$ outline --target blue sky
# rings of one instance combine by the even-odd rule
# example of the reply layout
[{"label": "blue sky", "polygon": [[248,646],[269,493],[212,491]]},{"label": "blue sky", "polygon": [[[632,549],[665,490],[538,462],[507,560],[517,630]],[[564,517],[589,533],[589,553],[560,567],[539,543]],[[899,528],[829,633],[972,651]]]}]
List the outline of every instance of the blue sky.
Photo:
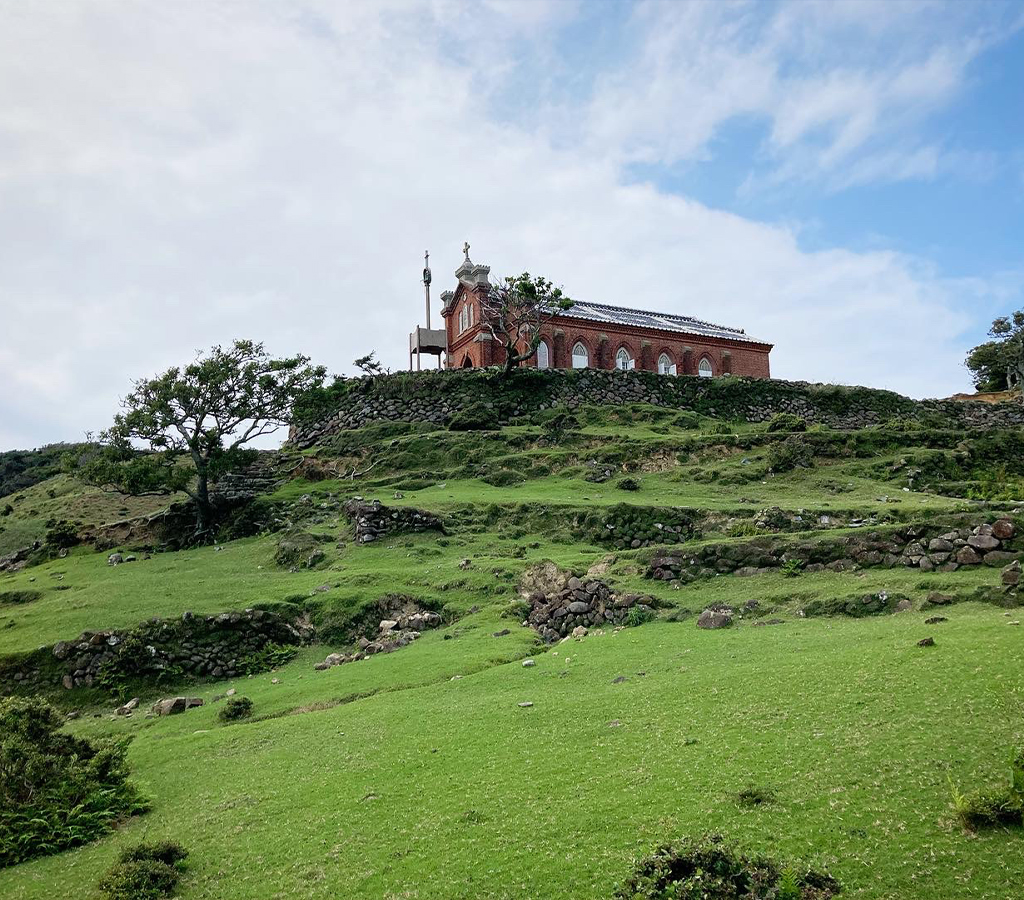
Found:
[{"label": "blue sky", "polygon": [[338,372],[371,348],[396,369],[405,364],[406,334],[421,318],[419,275],[423,250],[430,248],[437,292],[450,285],[464,239],[495,274],[529,270],[547,275],[577,298],[696,315],[775,341],[772,368],[777,377],[869,384],[919,396],[944,396],[970,386],[961,360],[995,316],[1024,306],[1024,2],[813,2],[589,2],[529,0],[295,0],[169,4],[156,0],[54,0],[39,5],[0,0],[0,384],[0,448],[78,438],[107,424],[132,379],[189,359],[197,349],[243,336],[265,341],[274,353],[304,352]]}]

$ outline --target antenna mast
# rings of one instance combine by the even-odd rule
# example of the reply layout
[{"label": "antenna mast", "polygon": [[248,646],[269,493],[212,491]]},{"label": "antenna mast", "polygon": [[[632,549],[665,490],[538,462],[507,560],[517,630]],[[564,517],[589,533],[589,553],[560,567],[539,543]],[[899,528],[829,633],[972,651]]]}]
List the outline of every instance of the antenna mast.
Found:
[{"label": "antenna mast", "polygon": [[426,327],[428,331],[431,327],[430,322],[430,295],[431,273],[429,266],[429,251],[425,251],[425,262],[423,272],[423,282],[425,289],[426,311]]}]

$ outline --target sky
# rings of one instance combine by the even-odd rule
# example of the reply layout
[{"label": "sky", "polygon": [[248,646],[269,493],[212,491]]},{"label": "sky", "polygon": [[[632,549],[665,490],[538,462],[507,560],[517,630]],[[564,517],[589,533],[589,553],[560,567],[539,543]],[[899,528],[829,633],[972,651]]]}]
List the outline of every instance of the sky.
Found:
[{"label": "sky", "polygon": [[275,356],[304,353],[336,374],[353,374],[352,360],[372,350],[396,370],[407,365],[407,334],[423,321],[422,254],[430,250],[434,296],[454,286],[463,243],[493,274],[541,273],[577,299],[697,316],[773,342],[774,377],[875,386],[925,398],[971,389],[962,361],[996,316],[1024,306],[1024,2],[730,2],[374,0],[191,0],[0,0],[0,450],[81,438],[108,425],[133,380],[191,360],[197,351],[241,337],[262,341]]}]

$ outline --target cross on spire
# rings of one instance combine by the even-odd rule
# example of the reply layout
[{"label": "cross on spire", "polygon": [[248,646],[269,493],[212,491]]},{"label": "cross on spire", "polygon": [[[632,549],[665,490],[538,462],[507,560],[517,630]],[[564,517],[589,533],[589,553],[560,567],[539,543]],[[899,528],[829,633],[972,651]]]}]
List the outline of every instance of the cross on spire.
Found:
[{"label": "cross on spire", "polygon": [[465,261],[469,263],[469,252],[470,246],[468,242],[464,242],[463,248],[462,248],[465,255]]}]

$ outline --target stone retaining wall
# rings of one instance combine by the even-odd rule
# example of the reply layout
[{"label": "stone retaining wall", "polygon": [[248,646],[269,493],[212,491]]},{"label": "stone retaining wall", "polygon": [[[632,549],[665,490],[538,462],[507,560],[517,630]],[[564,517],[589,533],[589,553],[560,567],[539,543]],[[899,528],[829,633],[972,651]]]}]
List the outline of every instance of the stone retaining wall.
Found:
[{"label": "stone retaining wall", "polygon": [[689,582],[701,578],[730,573],[742,576],[771,573],[794,563],[804,572],[841,571],[870,567],[914,567],[924,571],[952,572],[964,566],[987,565],[1001,568],[1023,555],[1015,524],[1006,518],[993,523],[983,523],[973,528],[944,529],[940,526],[907,526],[883,533],[876,531],[830,539],[784,542],[776,538],[762,538],[740,543],[711,544],[688,551],[672,551],[652,558],[646,577],[658,580]]},{"label": "stone retaining wall", "polygon": [[890,392],[866,388],[732,377],[711,379],[688,376],[663,376],[648,372],[583,370],[570,371],[528,369],[504,379],[489,371],[453,371],[406,373],[345,381],[334,397],[312,406],[300,404],[288,439],[291,447],[303,449],[342,431],[385,421],[425,422],[443,425],[471,406],[491,411],[496,425],[513,418],[550,408],[573,408],[582,404],[611,404],[644,403],[729,419],[762,422],[781,412],[795,413],[810,422],[845,430],[880,424],[898,416],[933,421],[955,428],[965,428],[1024,425],[1024,403],[989,404],[973,401],[933,400],[918,401]]},{"label": "stone retaining wall", "polygon": [[444,533],[444,528],[439,517],[431,513],[407,507],[386,507],[379,500],[365,501],[357,499],[346,502],[344,509],[354,524],[355,538],[357,543],[370,543],[392,534],[432,530]]},{"label": "stone retaining wall", "polygon": [[27,656],[0,660],[0,692],[12,689],[42,689],[60,685],[67,689],[96,684],[101,672],[127,677],[157,678],[162,674],[232,678],[244,673],[255,655],[272,644],[297,645],[312,637],[308,629],[290,622],[272,611],[247,610],[208,616],[196,616],[187,612],[179,619],[156,619],[132,629],[85,632],[74,640],[64,641]]}]

